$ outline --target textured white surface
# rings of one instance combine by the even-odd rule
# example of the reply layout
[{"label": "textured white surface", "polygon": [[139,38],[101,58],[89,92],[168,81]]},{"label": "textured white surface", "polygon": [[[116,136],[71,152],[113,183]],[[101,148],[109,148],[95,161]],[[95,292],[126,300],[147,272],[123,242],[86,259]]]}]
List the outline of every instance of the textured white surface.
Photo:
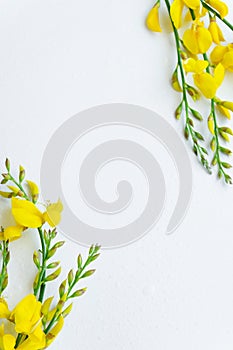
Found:
[{"label": "textured white surface", "polygon": [[[112,102],[123,102],[141,105],[152,109],[159,113],[181,132],[181,125],[174,121],[173,112],[178,103],[179,96],[172,91],[168,83],[175,61],[173,37],[165,33],[153,35],[144,28],[144,17],[154,1],[130,0],[119,1],[107,0],[90,1],[70,0],[0,0],[0,67],[1,163],[7,155],[16,165],[20,161],[27,169],[31,179],[39,180],[40,161],[49,138],[61,123],[79,111],[94,105]],[[62,350],[66,347],[70,349],[125,350],[157,349],[202,350],[231,350],[233,345],[233,241],[232,218],[232,189],[217,182],[214,176],[210,177],[205,174],[191,155],[194,178],[194,193],[190,209],[184,222],[173,236],[164,236],[167,219],[166,211],[155,229],[139,241],[125,248],[103,252],[100,261],[96,263],[98,273],[87,283],[89,287],[88,294],[77,302],[73,313],[67,321],[62,334],[50,349]],[[30,249],[36,246],[36,239],[27,233],[22,241],[15,242],[12,257],[11,272],[15,271],[14,264],[18,264],[18,270],[11,281],[8,296],[11,303],[22,296],[24,289],[28,287],[32,279]],[[86,249],[68,241],[60,259],[64,261],[64,271],[74,261],[78,252],[85,253]],[[232,99],[232,76],[224,87],[222,95]],[[169,164],[166,172],[167,182],[172,169]]]}]

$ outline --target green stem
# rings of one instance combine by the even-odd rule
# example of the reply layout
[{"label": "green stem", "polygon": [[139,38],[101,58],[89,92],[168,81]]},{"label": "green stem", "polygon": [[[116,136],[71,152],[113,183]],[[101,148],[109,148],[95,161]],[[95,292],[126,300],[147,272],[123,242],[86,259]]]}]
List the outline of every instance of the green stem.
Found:
[{"label": "green stem", "polygon": [[[213,97],[211,100],[211,115],[213,116],[214,126],[214,134],[216,142],[216,149],[214,157],[216,157],[216,159],[218,167],[219,172],[223,174],[225,178],[226,175],[221,162],[219,151],[220,147],[219,136],[218,125],[216,113],[215,108],[215,100]],[[205,52],[203,55],[204,60],[208,62],[209,62],[208,56]],[[207,65],[206,72],[210,74],[211,74],[209,65],[208,67]]]},{"label": "green stem", "polygon": [[2,252],[2,266],[0,276],[0,298],[4,289],[3,286],[4,281],[7,276],[7,263],[6,259],[8,252],[8,243],[4,241],[3,240],[2,247],[3,251]]},{"label": "green stem", "polygon": [[224,18],[222,18],[220,14],[214,9],[205,2],[206,1],[201,0],[201,2],[204,8],[205,8],[209,11],[211,12],[217,17],[226,25],[233,31],[233,25]]},{"label": "green stem", "polygon": [[41,243],[42,259],[42,263],[37,284],[37,286],[34,291],[34,295],[37,296],[39,292],[39,296],[38,299],[41,303],[43,301],[46,285],[42,281],[44,280],[46,272],[46,268],[47,254],[48,249],[47,248],[44,240],[42,228],[38,228],[39,235]]},{"label": "green stem", "polygon": [[[195,145],[198,153],[202,160],[204,157],[201,148],[196,140],[195,134],[189,122],[189,106],[187,96],[185,75],[182,63],[181,54],[180,55],[181,50],[180,43],[180,37],[171,17],[170,10],[170,4],[169,0],[165,0],[165,2],[173,29],[176,45],[178,64],[180,71],[182,84],[183,96],[183,100],[185,104],[185,109],[186,127],[187,127],[192,139],[193,144]],[[207,161],[206,160],[206,164],[205,166],[209,173],[210,172],[210,168]],[[192,16],[195,16],[194,12]]]},{"label": "green stem", "polygon": [[[41,243],[42,259],[42,263],[41,270],[40,274],[39,279],[36,290],[35,289],[34,293],[36,297],[39,292],[39,295],[38,300],[42,302],[44,297],[45,289],[45,283],[40,283],[44,280],[46,271],[46,259],[47,251],[43,236],[43,233],[41,228],[38,228],[39,235]],[[31,201],[23,187],[10,173],[11,172],[8,172],[10,179],[20,190],[23,194],[25,199],[29,201]]]},{"label": "green stem", "polygon": [[21,184],[15,180],[15,178],[9,173],[8,173],[10,177],[10,179],[20,190],[23,194],[25,199],[28,199],[26,200],[30,201],[29,196],[28,198],[27,194]]}]

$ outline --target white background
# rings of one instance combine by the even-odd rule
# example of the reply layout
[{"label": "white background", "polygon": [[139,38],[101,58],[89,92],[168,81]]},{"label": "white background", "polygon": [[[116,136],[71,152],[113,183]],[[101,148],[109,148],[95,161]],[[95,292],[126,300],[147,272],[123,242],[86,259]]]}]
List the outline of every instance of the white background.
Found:
[{"label": "white background", "polygon": [[[14,164],[22,163],[27,169],[30,178],[39,181],[40,163],[46,145],[55,130],[68,118],[80,111],[95,105],[113,102],[125,102],[145,106],[161,114],[182,134],[181,124],[173,119],[173,112],[179,101],[179,95],[172,90],[168,82],[175,63],[175,54],[172,34],[152,34],[145,29],[144,19],[154,1],[130,0],[119,1],[109,0],[88,1],[72,0],[0,0],[0,117],[1,122],[0,145],[0,160],[2,169],[5,156],[9,156]],[[159,349],[199,350],[231,350],[233,345],[233,241],[232,218],[232,190],[206,174],[191,154],[194,180],[192,201],[187,217],[176,233],[168,237],[164,233],[169,217],[164,214],[155,229],[139,241],[124,248],[102,252],[101,260],[95,263],[97,274],[87,282],[89,289],[86,296],[79,299],[60,336],[50,349],[123,350]],[[11,305],[18,301],[29,287],[32,278],[30,249],[37,247],[37,240],[32,231],[26,234],[22,240],[14,243],[10,271],[12,278],[6,295]],[[60,256],[66,272],[75,261],[78,252],[86,253],[86,249],[68,241]],[[221,97],[232,99],[232,78],[228,77],[228,83],[222,91]],[[169,164],[167,174],[172,171]]]}]

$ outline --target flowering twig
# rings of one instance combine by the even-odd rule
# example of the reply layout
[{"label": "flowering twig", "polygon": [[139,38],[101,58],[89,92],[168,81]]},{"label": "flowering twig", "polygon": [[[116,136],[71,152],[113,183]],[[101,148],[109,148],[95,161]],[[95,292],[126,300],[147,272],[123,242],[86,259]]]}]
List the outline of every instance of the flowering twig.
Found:
[{"label": "flowering twig", "polygon": [[[172,85],[174,89],[182,94],[182,99],[175,112],[176,119],[180,119],[183,114],[185,119],[184,133],[185,137],[190,139],[192,143],[192,149],[197,156],[208,173],[212,173],[211,167],[209,163],[207,147],[202,145],[206,138],[194,128],[194,118],[200,121],[206,120],[212,139],[210,145],[211,150],[214,152],[214,157],[211,163],[212,166],[217,165],[218,169],[217,173],[219,178],[223,177],[226,183],[231,184],[232,182],[231,176],[227,174],[225,169],[231,169],[231,164],[222,159],[222,156],[228,156],[232,154],[231,150],[220,144],[220,138],[225,142],[229,142],[233,132],[228,126],[218,126],[218,113],[230,120],[233,109],[233,102],[226,101],[219,99],[216,95],[218,89],[223,82],[226,70],[233,71],[233,44],[221,45],[225,40],[221,29],[218,25],[217,20],[221,20],[229,29],[233,29],[232,24],[225,19],[228,13],[228,7],[222,0],[174,0],[171,2],[168,0],[164,0],[172,27],[175,39],[177,59],[177,65],[172,76]],[[159,22],[159,10],[162,0],[157,0],[154,6],[148,14],[146,22],[148,29],[154,32],[162,32]],[[190,96],[196,104],[201,96],[210,104],[210,115],[203,118],[201,113],[189,103]],[[191,22],[191,27],[187,29],[182,30],[182,38],[180,34],[180,30],[183,25],[184,19]],[[193,80],[195,87],[190,85],[187,74],[192,73]]]},{"label": "flowering twig", "polygon": [[[56,225],[59,224],[63,207],[61,202],[51,203],[44,205],[45,209],[43,212],[38,208],[37,203],[39,196],[39,188],[34,182],[30,181],[25,182],[25,169],[20,165],[18,179],[11,173],[9,159],[5,161],[6,173],[2,174],[3,178],[1,184],[7,186],[7,191],[0,191],[0,196],[11,199],[11,209],[12,215],[15,221],[15,225],[2,228],[0,232],[0,249],[2,253],[2,264],[0,272],[0,318],[7,320],[14,324],[14,335],[4,333],[3,325],[1,326],[0,339],[0,344],[2,344],[6,338],[10,345],[9,350],[19,348],[20,350],[35,349],[45,349],[52,343],[62,328],[64,322],[64,318],[69,314],[72,308],[72,303],[67,306],[67,302],[71,299],[79,297],[85,293],[86,288],[74,290],[80,280],[90,276],[96,271],[94,270],[87,270],[88,265],[98,258],[99,254],[100,246],[94,245],[90,247],[87,260],[83,263],[81,255],[78,256],[76,271],[70,270],[66,279],[61,284],[59,288],[59,300],[54,306],[53,302],[54,296],[48,298],[44,301],[47,283],[54,281],[58,278],[61,272],[60,261],[51,261],[57,250],[63,246],[64,241],[55,241],[57,234]],[[29,294],[19,302],[13,310],[9,310],[6,300],[2,297],[2,293],[7,286],[8,282],[7,266],[10,260],[9,245],[13,241],[20,238],[28,228],[37,229],[39,235],[41,246],[33,255],[33,260],[38,271],[33,286],[33,293]]]}]

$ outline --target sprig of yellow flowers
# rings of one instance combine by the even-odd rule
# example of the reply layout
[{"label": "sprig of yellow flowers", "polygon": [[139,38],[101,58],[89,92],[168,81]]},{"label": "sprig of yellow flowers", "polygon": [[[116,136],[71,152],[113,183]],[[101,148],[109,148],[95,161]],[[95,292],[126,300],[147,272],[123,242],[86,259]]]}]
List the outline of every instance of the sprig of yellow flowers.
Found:
[{"label": "sprig of yellow flowers", "polygon": [[[60,261],[51,261],[58,249],[64,245],[65,241],[54,241],[57,235],[56,225],[60,223],[63,207],[61,201],[54,203],[47,203],[42,211],[38,202],[40,192],[38,186],[32,181],[25,181],[25,170],[21,165],[19,169],[18,180],[12,175],[11,170],[10,162],[7,158],[5,164],[6,172],[2,174],[2,178],[1,184],[7,186],[7,191],[0,191],[0,196],[11,200],[11,210],[15,225],[9,226],[0,230],[0,248],[2,257],[1,261],[0,278],[0,318],[3,322],[0,326],[0,350],[11,350],[15,349],[24,350],[38,350],[47,348],[54,340],[63,327],[65,317],[71,312],[73,299],[81,296],[86,292],[86,288],[77,289],[77,285],[79,281],[92,275],[96,271],[92,269],[88,269],[89,265],[99,257],[100,245],[92,245],[89,250],[87,259],[83,261],[82,255],[78,255],[76,268],[70,270],[66,277],[61,283],[58,289],[58,301],[54,300],[54,295],[45,299],[46,284],[57,279],[61,272]],[[30,228],[37,229],[42,247],[33,253],[33,260],[37,269],[37,273],[33,285],[33,292],[25,297],[17,304],[13,310],[9,310],[8,304],[3,294],[8,284],[8,273],[7,268],[10,261],[10,245],[12,241],[20,238],[25,231]],[[4,328],[7,321],[14,325],[14,334],[7,333]]]},{"label": "sprig of yellow flowers", "polygon": [[[233,112],[233,102],[223,100],[217,97],[217,92],[224,80],[226,71],[233,72],[233,43],[226,43],[219,24],[220,22],[233,32],[233,25],[225,18],[228,13],[228,7],[222,0],[173,0],[170,4],[170,0],[164,0],[165,6],[167,10],[174,34],[176,46],[177,58],[177,64],[172,76],[171,82],[174,89],[182,94],[182,98],[175,112],[175,117],[179,119],[184,116],[184,136],[191,141],[193,150],[203,166],[209,173],[212,173],[212,166],[217,166],[217,173],[219,178],[224,178],[226,183],[231,184],[232,180],[230,175],[227,172],[231,165],[225,158],[231,155],[232,151],[225,145],[233,134],[232,129],[228,126],[219,125],[220,118],[224,118],[231,119],[231,112]],[[162,31],[159,20],[159,10],[162,0],[158,0],[150,11],[145,22],[149,31],[158,32]],[[195,127],[194,120],[203,121],[201,120],[206,119],[208,127],[211,137],[209,145],[213,153],[211,164],[209,163],[207,146],[203,146],[204,137]],[[209,104],[209,113],[207,117],[203,118],[202,113],[192,106],[192,101],[196,104],[200,97],[204,98]],[[193,83],[190,83],[190,73],[192,77]]]}]

